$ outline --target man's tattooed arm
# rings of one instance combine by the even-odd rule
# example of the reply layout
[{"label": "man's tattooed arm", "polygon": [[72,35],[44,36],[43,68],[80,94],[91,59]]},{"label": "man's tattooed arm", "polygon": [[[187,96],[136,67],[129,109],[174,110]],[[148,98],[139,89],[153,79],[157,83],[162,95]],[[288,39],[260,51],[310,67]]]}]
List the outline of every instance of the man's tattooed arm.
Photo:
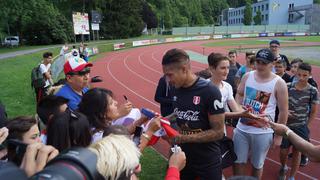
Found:
[{"label": "man's tattooed arm", "polygon": [[224,135],[224,123],[225,117],[224,113],[221,114],[209,115],[209,121],[211,128],[202,132],[200,132],[196,134],[184,135],[178,135],[175,140],[177,144],[182,143],[203,143],[210,142],[222,139]]}]

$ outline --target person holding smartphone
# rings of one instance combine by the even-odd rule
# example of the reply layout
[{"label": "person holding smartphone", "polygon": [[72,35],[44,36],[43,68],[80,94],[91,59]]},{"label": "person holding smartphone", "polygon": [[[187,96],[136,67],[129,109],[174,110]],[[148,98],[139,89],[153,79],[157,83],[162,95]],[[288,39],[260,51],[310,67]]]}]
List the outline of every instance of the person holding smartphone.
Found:
[{"label": "person holding smartphone", "polygon": [[[9,130],[9,134],[7,138],[8,142],[10,142],[10,140],[14,140],[15,143],[8,143],[7,147],[8,155],[8,160],[14,162],[18,167],[21,163],[25,149],[26,145],[36,143],[41,143],[40,136],[40,132],[38,126],[38,122],[35,118],[26,116],[21,116],[13,119],[9,121],[8,122],[6,126]],[[16,148],[20,148],[19,152]]]}]

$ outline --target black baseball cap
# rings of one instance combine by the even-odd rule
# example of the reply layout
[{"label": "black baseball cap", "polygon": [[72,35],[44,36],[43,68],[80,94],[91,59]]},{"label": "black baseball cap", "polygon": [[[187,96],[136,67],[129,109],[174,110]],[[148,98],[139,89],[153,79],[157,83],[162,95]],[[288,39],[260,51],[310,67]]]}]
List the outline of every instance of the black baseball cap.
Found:
[{"label": "black baseball cap", "polygon": [[256,60],[259,60],[264,62],[265,63],[271,63],[275,61],[274,55],[273,54],[270,49],[262,49],[258,51],[256,55]]},{"label": "black baseball cap", "polygon": [[270,41],[269,45],[274,44],[276,44],[280,46],[280,42],[277,40],[274,40]]}]

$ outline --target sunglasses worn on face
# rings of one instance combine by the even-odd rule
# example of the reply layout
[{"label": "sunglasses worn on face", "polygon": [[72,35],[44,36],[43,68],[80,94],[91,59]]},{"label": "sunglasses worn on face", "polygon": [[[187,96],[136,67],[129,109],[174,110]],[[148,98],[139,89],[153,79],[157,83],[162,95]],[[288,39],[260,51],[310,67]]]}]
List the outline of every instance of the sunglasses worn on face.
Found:
[{"label": "sunglasses worn on face", "polygon": [[272,48],[279,48],[279,46],[269,46]]},{"label": "sunglasses worn on face", "polygon": [[261,64],[265,65],[270,64],[261,60],[256,59],[258,60],[255,61],[259,64]]},{"label": "sunglasses worn on face", "polygon": [[90,69],[84,69],[84,70],[76,72],[72,72],[68,73],[71,75],[76,75],[83,76],[90,73]]}]

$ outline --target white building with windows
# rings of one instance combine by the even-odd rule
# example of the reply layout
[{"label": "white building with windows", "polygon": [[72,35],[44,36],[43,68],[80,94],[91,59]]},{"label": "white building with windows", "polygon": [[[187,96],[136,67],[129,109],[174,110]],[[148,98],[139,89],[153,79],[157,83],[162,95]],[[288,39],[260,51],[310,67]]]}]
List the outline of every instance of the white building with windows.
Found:
[{"label": "white building with windows", "polygon": [[[252,4],[252,20],[256,15],[259,10],[261,13],[262,25],[269,25],[292,24],[308,24],[309,20],[306,17],[306,12],[312,8],[313,0],[260,0],[259,2]],[[236,26],[243,25],[244,13],[245,6],[241,6],[243,7],[225,9],[220,16],[220,25],[225,26]],[[254,23],[254,21],[251,22]]]}]

